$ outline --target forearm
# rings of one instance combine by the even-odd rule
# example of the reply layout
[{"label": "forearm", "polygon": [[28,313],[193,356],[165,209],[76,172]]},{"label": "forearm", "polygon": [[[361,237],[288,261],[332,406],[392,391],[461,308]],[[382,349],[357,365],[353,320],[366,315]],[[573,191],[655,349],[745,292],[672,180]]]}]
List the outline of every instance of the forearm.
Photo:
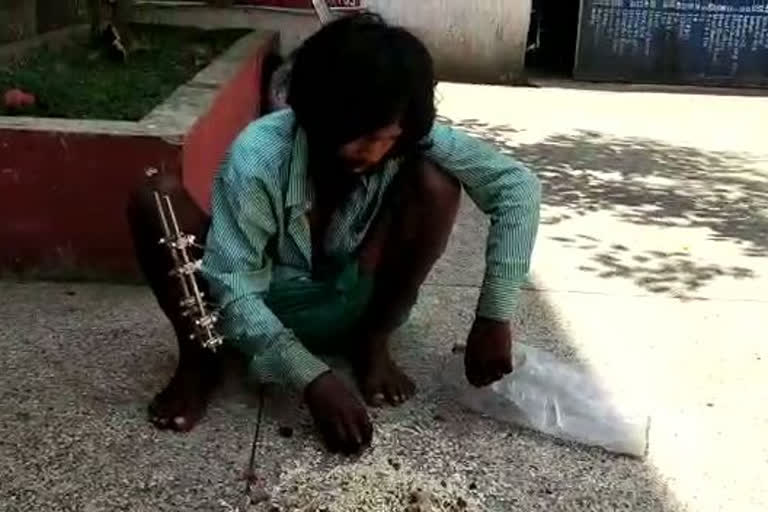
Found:
[{"label": "forearm", "polygon": [[499,209],[501,213],[493,216],[488,238],[485,275],[477,310],[478,316],[498,320],[509,320],[517,307],[521,288],[527,280],[530,271],[531,259],[538,231],[541,194],[539,180],[527,169],[525,179],[519,179],[516,186],[510,189],[503,204]]},{"label": "forearm", "polygon": [[248,358],[249,364],[249,374],[261,382],[267,382],[292,387],[302,391],[307,385],[329,369],[327,365],[306,349],[291,331],[285,328],[259,297],[249,296],[233,302],[224,310],[222,318],[222,331],[236,349]]},{"label": "forearm", "polygon": [[220,329],[228,342],[248,358],[250,374],[260,381],[296,387],[301,390],[318,375],[328,370],[326,366],[306,350],[267,305],[264,300],[272,282],[272,264],[264,249],[274,230],[274,223],[268,208],[262,207],[266,202],[259,187],[248,187],[242,184],[229,184],[224,180],[217,180],[213,200],[213,221],[207,241],[202,270],[209,285],[210,292],[221,313]]},{"label": "forearm", "polygon": [[439,124],[433,132],[434,145],[428,154],[439,166],[458,178],[471,198],[491,220],[486,253],[486,268],[482,290],[477,309],[478,316],[496,320],[509,320],[513,315],[518,303],[521,288],[528,276],[531,258],[538,230],[541,190],[540,182],[533,172],[521,163],[502,153],[492,146],[460,131]]}]

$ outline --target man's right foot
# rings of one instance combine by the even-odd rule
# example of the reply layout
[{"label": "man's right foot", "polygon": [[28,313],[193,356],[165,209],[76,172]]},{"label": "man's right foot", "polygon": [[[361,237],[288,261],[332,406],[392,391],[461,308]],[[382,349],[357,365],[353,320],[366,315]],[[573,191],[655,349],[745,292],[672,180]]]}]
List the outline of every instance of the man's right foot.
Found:
[{"label": "man's right foot", "polygon": [[168,429],[180,432],[189,432],[203,417],[212,391],[215,386],[215,370],[208,365],[198,362],[192,363],[186,362],[179,365],[174,376],[164,390],[157,395],[149,406],[149,417],[151,422],[160,429]]},{"label": "man's right foot", "polygon": [[387,403],[393,406],[397,406],[405,402],[415,394],[416,388],[414,383],[398,366],[392,359],[388,347],[388,335],[381,333],[368,334],[367,339],[353,356],[352,360],[359,384],[360,389],[367,404],[373,407],[380,407]]}]

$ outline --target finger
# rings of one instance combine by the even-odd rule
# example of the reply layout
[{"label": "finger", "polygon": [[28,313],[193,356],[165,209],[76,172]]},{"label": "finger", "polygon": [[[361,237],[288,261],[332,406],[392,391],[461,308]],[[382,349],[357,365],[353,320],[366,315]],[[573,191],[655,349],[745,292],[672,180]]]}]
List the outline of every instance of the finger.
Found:
[{"label": "finger", "polygon": [[401,384],[400,391],[400,399],[401,403],[404,403],[415,395],[417,390],[415,383],[411,381],[406,381]]},{"label": "finger", "polygon": [[332,453],[336,453],[340,451],[340,443],[338,434],[333,423],[329,422],[330,423],[325,423],[319,427],[321,435],[326,446],[328,450]]},{"label": "finger", "polygon": [[467,357],[465,359],[465,374],[467,379],[471,385],[475,386],[479,386],[481,381],[480,372],[478,371],[478,367],[477,362]]},{"label": "finger", "polygon": [[499,362],[492,367],[487,374],[488,379],[491,383],[496,382],[501,379],[506,375],[505,366]]},{"label": "finger", "polygon": [[474,386],[480,388],[485,387],[492,383],[492,380],[484,376],[483,377],[479,376],[476,376],[470,383]]},{"label": "finger", "polygon": [[360,420],[356,419],[347,425],[347,429],[349,437],[350,443],[354,445],[354,451],[358,451],[362,447],[364,440],[364,438],[360,423]]},{"label": "finger", "polygon": [[383,405],[385,401],[386,397],[384,393],[380,392],[376,392],[369,396],[368,402],[371,406],[375,407],[379,407]]},{"label": "finger", "polygon": [[484,361],[472,361],[468,367],[467,365],[467,377],[471,384],[476,387],[485,387],[497,380],[499,380],[495,377],[501,373],[492,365],[494,364]]},{"label": "finger", "polygon": [[347,431],[347,427],[346,422],[343,418],[339,418],[336,423],[334,432],[338,441],[338,446],[340,451],[345,454],[349,454],[352,446],[354,446],[354,442],[351,437]]},{"label": "finger", "polygon": [[478,387],[486,387],[492,384],[495,381],[491,378],[486,377],[480,381],[480,386]]},{"label": "finger", "polygon": [[373,426],[366,412],[364,419],[362,427],[363,439],[363,445],[368,447],[372,443],[373,433]]},{"label": "finger", "polygon": [[484,368],[479,372],[475,375],[476,387],[485,387],[495,382],[498,372]]},{"label": "finger", "polygon": [[348,434],[349,442],[348,454],[357,453],[370,444],[372,437],[372,426],[366,409],[362,407],[358,409],[351,411],[347,419],[345,426]]},{"label": "finger", "polygon": [[469,382],[472,386],[478,387],[482,387],[482,378],[475,369],[468,366],[465,371],[466,377]]},{"label": "finger", "polygon": [[344,455],[353,455],[360,451],[360,445],[355,439],[355,435],[349,425],[346,427],[349,428],[349,431],[345,433],[344,437],[340,445],[341,446],[341,450]]},{"label": "finger", "polygon": [[480,382],[480,386],[484,387],[488,385],[493,381],[493,377],[496,372],[494,368],[490,364],[486,362],[482,362],[478,368],[477,380]]},{"label": "finger", "polygon": [[334,435],[327,434],[323,436],[324,442],[329,452],[335,454],[340,451],[340,446],[338,441]]},{"label": "finger", "polygon": [[392,405],[399,405],[402,401],[398,387],[396,383],[387,383],[385,387],[385,393],[387,402]]}]

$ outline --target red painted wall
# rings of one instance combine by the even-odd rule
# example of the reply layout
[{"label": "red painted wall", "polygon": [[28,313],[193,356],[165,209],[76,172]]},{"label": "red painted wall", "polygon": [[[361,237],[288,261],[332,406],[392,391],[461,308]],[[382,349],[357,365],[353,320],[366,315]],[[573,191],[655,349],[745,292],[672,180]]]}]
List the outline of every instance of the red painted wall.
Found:
[{"label": "red painted wall", "polygon": [[131,249],[124,213],[124,206],[130,190],[137,186],[146,166],[162,166],[171,171],[180,172],[180,149],[157,138],[78,134],[9,130],[0,130],[0,260],[0,269],[13,272],[38,271],[68,273],[76,271],[88,274],[120,274],[132,271],[133,263],[129,257]]},{"label": "red painted wall", "polygon": [[209,211],[210,195],[213,175],[232,141],[245,125],[260,115],[261,99],[261,77],[262,65],[266,50],[251,57],[232,80],[222,88],[209,112],[198,121],[188,134],[185,140],[183,155],[183,182],[193,197],[204,210]]}]

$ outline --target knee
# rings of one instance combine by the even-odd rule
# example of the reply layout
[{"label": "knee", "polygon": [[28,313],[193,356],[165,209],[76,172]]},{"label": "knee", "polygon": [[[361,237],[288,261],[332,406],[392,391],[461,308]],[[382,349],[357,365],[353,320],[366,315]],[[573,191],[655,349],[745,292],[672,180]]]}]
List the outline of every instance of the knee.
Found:
[{"label": "knee", "polygon": [[423,219],[428,220],[432,223],[440,225],[445,224],[448,228],[452,227],[459,209],[461,197],[461,185],[458,180],[441,169],[435,164],[428,160],[424,160],[419,163],[415,181],[415,187],[418,200],[426,214]]},{"label": "knee", "polygon": [[170,174],[154,175],[146,179],[135,189],[131,192],[126,205],[126,213],[128,220],[131,225],[136,225],[149,219],[155,219],[157,215],[157,206],[155,196],[155,192],[165,193],[173,197],[183,188],[181,183],[177,176]]},{"label": "knee", "polygon": [[458,180],[442,170],[432,162],[422,161],[414,170],[409,197],[406,202],[404,222],[401,226],[400,235],[408,242],[414,244],[432,259],[439,258],[446,249],[458,212],[461,198],[461,186]]}]

